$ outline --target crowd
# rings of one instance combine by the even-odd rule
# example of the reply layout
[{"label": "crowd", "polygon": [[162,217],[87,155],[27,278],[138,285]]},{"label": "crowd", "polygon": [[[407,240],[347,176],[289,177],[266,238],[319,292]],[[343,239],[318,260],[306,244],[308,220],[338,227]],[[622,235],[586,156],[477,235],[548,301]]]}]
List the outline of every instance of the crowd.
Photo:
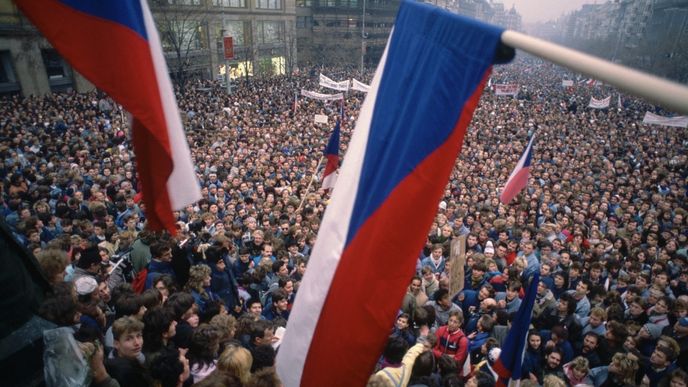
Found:
[{"label": "crowd", "polygon": [[[332,125],[313,123],[313,114],[326,114],[332,123],[340,114],[340,105],[294,96],[302,89],[317,90],[318,68],[296,76],[241,80],[229,96],[219,84],[200,81],[176,93],[203,198],[176,213],[176,236],[145,229],[145,213],[124,113],[105,95],[65,93],[39,97],[4,97],[0,106],[0,170],[2,174],[0,211],[16,237],[36,257],[52,289],[40,308],[40,315],[76,342],[88,361],[93,386],[162,386],[279,385],[273,360],[309,258],[329,196],[320,186],[321,158]],[[494,363],[533,272],[541,275],[522,371],[523,384],[553,386],[575,385],[614,386],[639,385],[680,387],[688,385],[688,230],[686,226],[686,129],[642,125],[642,115],[655,107],[629,96],[621,96],[622,105],[596,111],[585,107],[590,96],[601,97],[617,92],[605,86],[561,88],[561,80],[574,76],[559,68],[528,59],[494,69],[492,83],[520,83],[522,92],[516,99],[484,92],[424,246],[387,345],[369,385],[486,386],[495,384]],[[499,191],[532,135],[537,136],[528,189],[507,206],[498,202]],[[450,244],[457,236],[466,236],[465,281],[454,293]],[[355,91],[346,94],[341,143],[343,156],[364,94]],[[334,79],[371,79],[350,69],[326,69],[322,72]]]}]

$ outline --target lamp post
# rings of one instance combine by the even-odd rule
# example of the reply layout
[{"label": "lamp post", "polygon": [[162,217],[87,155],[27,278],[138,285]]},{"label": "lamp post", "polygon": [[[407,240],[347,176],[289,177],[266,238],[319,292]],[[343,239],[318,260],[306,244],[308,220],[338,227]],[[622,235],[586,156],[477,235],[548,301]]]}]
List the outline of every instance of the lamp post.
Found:
[{"label": "lamp post", "polygon": [[360,70],[361,76],[363,75],[364,67],[364,60],[366,44],[365,43],[365,18],[366,0],[363,0],[362,15],[362,19],[361,40],[361,55]]},{"label": "lamp post", "polygon": [[223,41],[223,53],[225,61],[225,67],[227,87],[227,93],[229,96],[232,92],[231,88],[230,69],[230,65],[229,63],[231,59],[233,59],[234,54],[233,53],[233,42],[232,37],[225,36],[226,30],[221,30]]}]

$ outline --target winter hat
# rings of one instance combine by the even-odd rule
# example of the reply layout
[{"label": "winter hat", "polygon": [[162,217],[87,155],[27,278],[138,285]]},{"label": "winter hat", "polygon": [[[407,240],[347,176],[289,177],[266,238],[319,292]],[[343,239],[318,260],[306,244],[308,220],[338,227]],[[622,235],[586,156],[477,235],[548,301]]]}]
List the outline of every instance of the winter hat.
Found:
[{"label": "winter hat", "polygon": [[87,295],[93,293],[97,289],[98,285],[97,281],[93,277],[87,276],[78,277],[74,283],[78,295]]},{"label": "winter hat", "polygon": [[657,324],[651,323],[647,323],[642,327],[650,334],[653,339],[658,339],[661,335],[663,327],[663,326]]},{"label": "winter hat", "polygon": [[495,252],[493,245],[491,241],[487,241],[486,246],[484,252],[486,254],[490,253],[492,254],[496,253]]}]

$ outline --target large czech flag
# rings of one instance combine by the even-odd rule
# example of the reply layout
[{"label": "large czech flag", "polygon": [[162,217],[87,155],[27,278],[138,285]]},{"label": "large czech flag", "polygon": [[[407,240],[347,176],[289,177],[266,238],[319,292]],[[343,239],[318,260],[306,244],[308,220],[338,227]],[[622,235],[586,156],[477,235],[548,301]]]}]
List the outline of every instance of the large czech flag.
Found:
[{"label": "large czech flag", "polygon": [[500,43],[501,30],[422,3],[403,1],[394,28],[363,105],[329,206],[326,211],[304,279],[300,286],[284,339],[277,356],[277,370],[285,386],[364,386],[384,346],[406,289],[414,272],[417,258],[437,209],[438,203],[461,148],[465,133],[489,75]]},{"label": "large czech flag", "polygon": [[58,52],[81,74],[123,106],[132,116],[132,135],[139,178],[142,182],[148,227],[155,230],[166,228],[171,232],[175,232],[172,210],[181,208],[200,199],[201,195],[180,118],[157,31],[146,0],[14,0],[19,8],[36,26]]}]

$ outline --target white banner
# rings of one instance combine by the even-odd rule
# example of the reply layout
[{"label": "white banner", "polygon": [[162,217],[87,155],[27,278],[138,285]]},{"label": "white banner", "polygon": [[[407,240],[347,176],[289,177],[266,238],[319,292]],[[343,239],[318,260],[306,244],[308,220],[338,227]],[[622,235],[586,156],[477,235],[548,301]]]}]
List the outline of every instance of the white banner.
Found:
[{"label": "white banner", "polygon": [[573,80],[562,80],[562,87],[572,87],[574,84]]},{"label": "white banner", "polygon": [[348,91],[349,87],[349,82],[348,80],[337,82],[329,78],[321,73],[319,79],[319,84],[320,86],[340,91]]},{"label": "white banner", "polygon": [[318,123],[322,123],[327,124],[328,122],[328,117],[327,115],[315,114],[314,121],[314,122]]},{"label": "white banner", "polygon": [[650,112],[646,112],[643,121],[644,124],[648,124],[657,125],[677,127],[688,128],[688,116],[666,117],[657,115]]},{"label": "white banner", "polygon": [[300,94],[306,97],[318,100],[326,101],[339,100],[343,99],[343,95],[342,93],[332,94],[323,94],[315,92],[302,89]]},{"label": "white banner", "polygon": [[363,83],[355,79],[352,79],[352,89],[355,90],[368,93],[370,86]]},{"label": "white banner", "polygon": [[510,95],[514,97],[518,96],[519,91],[519,87],[520,88],[518,84],[495,84],[494,87],[495,95]]},{"label": "white banner", "polygon": [[600,100],[598,100],[593,97],[591,97],[588,107],[598,109],[604,109],[609,107],[610,106],[611,96],[608,96],[607,98]]}]

